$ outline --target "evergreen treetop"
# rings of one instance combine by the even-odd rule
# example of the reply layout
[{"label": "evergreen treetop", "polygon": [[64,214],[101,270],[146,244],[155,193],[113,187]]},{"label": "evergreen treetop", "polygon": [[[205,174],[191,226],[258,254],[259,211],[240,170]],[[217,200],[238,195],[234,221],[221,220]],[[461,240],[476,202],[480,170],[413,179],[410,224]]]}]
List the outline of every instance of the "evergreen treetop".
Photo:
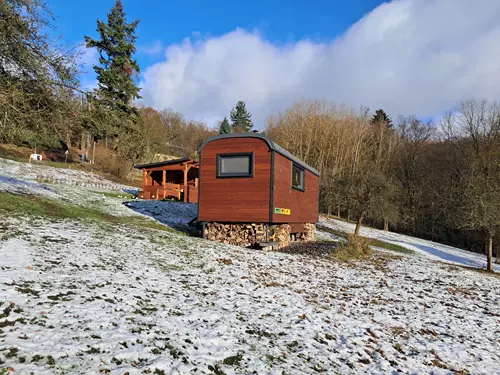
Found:
[{"label": "evergreen treetop", "polygon": [[378,109],[373,116],[372,120],[371,121],[372,124],[386,124],[387,128],[392,128],[393,124],[391,119],[384,110],[380,109]]},{"label": "evergreen treetop", "polygon": [[97,93],[99,102],[108,108],[117,110],[128,114],[136,112],[131,103],[135,98],[140,98],[139,94],[140,88],[134,83],[133,76],[139,73],[140,69],[137,62],[132,56],[136,52],[135,43],[136,38],[135,31],[139,22],[138,20],[131,23],[127,23],[124,9],[120,0],[117,0],[114,6],[107,16],[107,23],[100,20],[97,21],[97,30],[100,36],[99,40],[93,39],[87,36],[85,38],[87,48],[96,48],[100,55],[99,62],[100,66],[94,64],[94,69],[97,75],[98,83]]},{"label": "evergreen treetop", "polygon": [[245,103],[242,101],[238,101],[236,105],[230,112],[230,116],[232,124],[233,129],[241,129],[248,132],[253,128],[253,124],[251,120],[251,114],[247,111]]},{"label": "evergreen treetop", "polygon": [[232,129],[230,124],[226,117],[225,116],[223,120],[221,123],[219,130],[219,134],[228,134],[232,133]]}]

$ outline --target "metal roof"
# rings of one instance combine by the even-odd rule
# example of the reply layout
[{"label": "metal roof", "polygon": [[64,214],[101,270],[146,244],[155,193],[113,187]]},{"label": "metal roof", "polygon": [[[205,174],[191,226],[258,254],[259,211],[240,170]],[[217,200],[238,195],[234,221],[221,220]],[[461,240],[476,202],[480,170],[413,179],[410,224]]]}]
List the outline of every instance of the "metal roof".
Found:
[{"label": "metal roof", "polygon": [[255,133],[238,133],[234,134],[220,134],[209,138],[204,141],[199,150],[200,155],[204,146],[210,142],[221,139],[232,138],[256,138],[264,140],[268,145],[270,149],[282,155],[318,176],[321,174],[318,171],[293,155],[282,147],[263,134]]},{"label": "metal roof", "polygon": [[191,161],[198,162],[188,157],[184,157],[184,158],[170,160],[146,164],[136,165],[133,167],[137,169],[153,168],[182,163],[184,162]]}]

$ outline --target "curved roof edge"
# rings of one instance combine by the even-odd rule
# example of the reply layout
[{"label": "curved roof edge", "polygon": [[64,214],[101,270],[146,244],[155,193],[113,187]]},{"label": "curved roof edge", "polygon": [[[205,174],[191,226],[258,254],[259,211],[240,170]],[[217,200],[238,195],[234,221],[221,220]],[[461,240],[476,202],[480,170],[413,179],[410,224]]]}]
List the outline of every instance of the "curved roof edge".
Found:
[{"label": "curved roof edge", "polygon": [[282,155],[308,170],[315,175],[320,176],[320,173],[314,168],[308,165],[301,160],[296,157],[279,145],[266,136],[262,134],[254,133],[237,133],[235,134],[221,134],[207,138],[200,147],[199,152],[200,156],[203,148],[209,143],[216,140],[230,138],[256,138],[264,140],[268,145],[270,149]]}]

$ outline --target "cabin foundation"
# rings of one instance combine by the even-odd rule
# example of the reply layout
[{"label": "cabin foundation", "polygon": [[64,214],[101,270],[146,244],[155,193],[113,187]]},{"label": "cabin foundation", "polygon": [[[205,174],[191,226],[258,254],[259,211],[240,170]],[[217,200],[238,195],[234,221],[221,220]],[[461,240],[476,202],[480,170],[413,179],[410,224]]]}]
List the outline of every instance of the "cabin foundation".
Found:
[{"label": "cabin foundation", "polygon": [[[258,248],[263,246],[262,244],[276,243],[278,248],[283,248],[288,246],[293,242],[301,242],[314,240],[315,224],[309,224],[293,225],[285,224],[270,225],[265,223],[230,223],[206,222],[204,228],[203,237],[207,239],[216,241],[227,244],[250,248]],[[293,232],[299,229],[301,232]]]}]

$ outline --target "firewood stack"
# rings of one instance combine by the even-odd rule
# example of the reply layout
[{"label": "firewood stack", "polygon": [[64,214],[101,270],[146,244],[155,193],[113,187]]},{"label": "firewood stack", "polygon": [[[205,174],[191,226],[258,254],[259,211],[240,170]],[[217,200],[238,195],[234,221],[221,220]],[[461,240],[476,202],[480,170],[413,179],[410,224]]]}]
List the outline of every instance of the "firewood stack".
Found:
[{"label": "firewood stack", "polygon": [[291,228],[289,224],[274,225],[270,225],[267,237],[266,234],[266,225],[254,223],[250,224],[228,224],[213,222],[208,222],[205,227],[204,237],[207,239],[238,246],[245,247],[256,247],[258,244],[266,242],[279,242],[279,248],[288,247],[292,241],[309,241],[314,240],[315,224],[305,224],[306,232],[291,235]]},{"label": "firewood stack", "polygon": [[277,242],[279,243],[279,248],[281,248],[289,246],[291,241],[290,230],[290,226],[287,224],[282,224],[280,225],[274,225],[270,226],[270,241]]},{"label": "firewood stack", "polygon": [[306,225],[305,223],[305,230],[307,230],[303,233],[298,234],[297,239],[297,240],[302,241],[312,241],[315,239],[315,235],[316,225],[311,223],[307,223]]},{"label": "firewood stack", "polygon": [[251,247],[262,242],[266,242],[266,229],[265,224],[228,224],[211,222],[206,224],[205,231],[205,238],[211,240],[243,247]]}]

